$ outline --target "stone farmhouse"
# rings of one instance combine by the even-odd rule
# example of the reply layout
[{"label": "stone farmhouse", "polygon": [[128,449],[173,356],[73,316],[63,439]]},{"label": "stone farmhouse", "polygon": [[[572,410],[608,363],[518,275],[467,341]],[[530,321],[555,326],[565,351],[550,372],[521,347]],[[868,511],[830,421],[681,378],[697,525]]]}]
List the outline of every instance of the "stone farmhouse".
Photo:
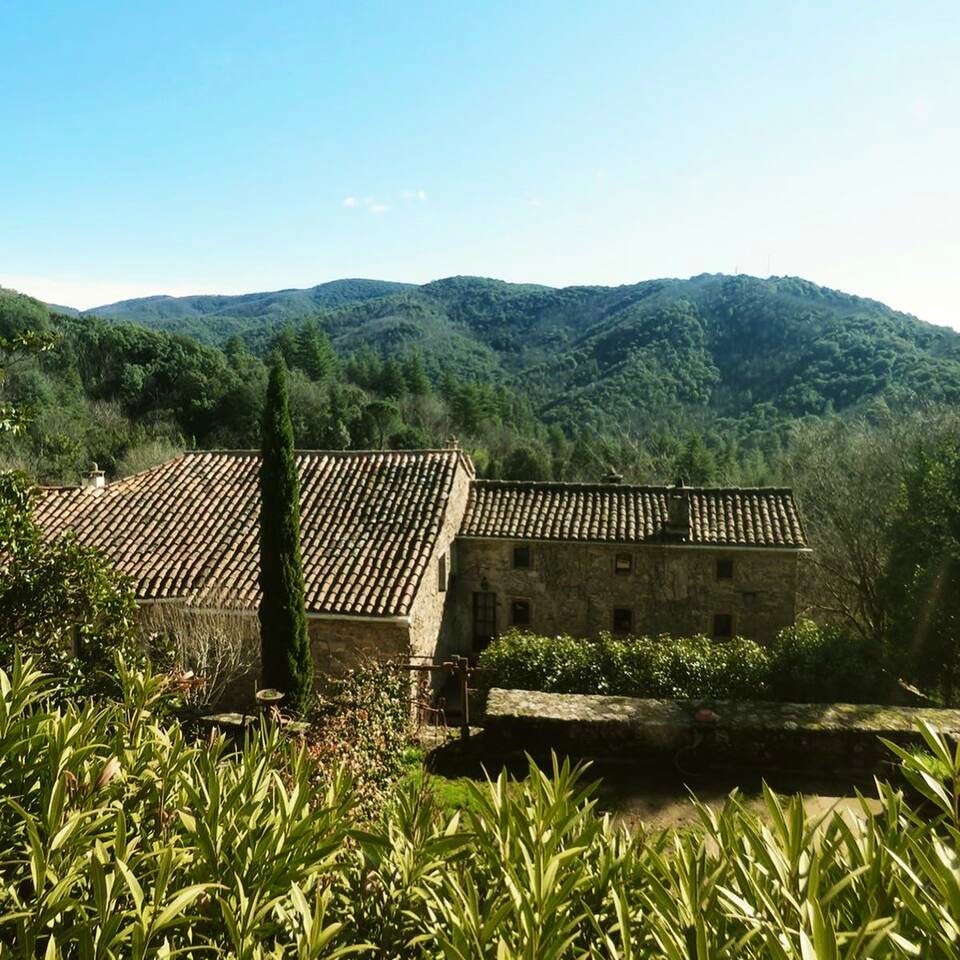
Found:
[{"label": "stone farmhouse", "polygon": [[[616,482],[588,484],[477,480],[472,462],[459,448],[441,450],[299,453],[302,552],[309,627],[317,668],[336,673],[364,656],[475,654],[498,634],[514,626],[542,633],[705,633],[719,639],[741,634],[765,642],[795,619],[799,556],[809,550],[798,510],[790,490],[632,486]],[[78,487],[44,488],[38,503],[38,521],[47,536],[73,531],[82,543],[100,548],[133,582],[141,605],[181,603],[196,609],[227,608],[254,620],[258,602],[259,456],[254,452],[190,452],[146,471],[108,484],[98,472]]]}]

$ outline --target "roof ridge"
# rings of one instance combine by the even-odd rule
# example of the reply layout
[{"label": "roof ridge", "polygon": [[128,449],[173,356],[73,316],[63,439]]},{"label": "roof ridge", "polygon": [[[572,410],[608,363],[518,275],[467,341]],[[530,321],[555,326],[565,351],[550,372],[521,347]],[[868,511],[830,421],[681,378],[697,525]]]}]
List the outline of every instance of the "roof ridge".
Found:
[{"label": "roof ridge", "polygon": [[[373,455],[415,455],[429,453],[458,453],[462,455],[463,451],[457,447],[437,447],[433,448],[399,449],[377,449],[347,450],[312,448],[295,448],[294,455],[364,456]],[[244,448],[221,448],[217,449],[196,449],[184,451],[183,456],[218,455],[243,456],[260,456],[262,451],[258,449]]]},{"label": "roof ridge", "polygon": [[692,492],[719,493],[774,493],[793,494],[793,488],[772,486],[746,487],[725,485],[721,486],[679,486],[668,484],[635,484],[570,481],[542,481],[475,478],[472,483],[480,486],[513,489],[587,490],[624,491],[669,491],[682,490]]}]

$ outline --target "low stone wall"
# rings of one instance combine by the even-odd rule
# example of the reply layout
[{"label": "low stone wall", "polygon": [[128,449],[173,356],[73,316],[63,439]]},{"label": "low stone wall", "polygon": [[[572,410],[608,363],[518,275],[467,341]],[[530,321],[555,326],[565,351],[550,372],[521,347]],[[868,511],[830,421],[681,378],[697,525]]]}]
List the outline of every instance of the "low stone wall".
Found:
[{"label": "low stone wall", "polygon": [[[880,736],[901,744],[919,742],[917,723],[922,719],[949,735],[960,738],[960,710],[844,704],[802,704],[749,701],[674,701],[591,695],[567,695],[518,690],[493,689],[488,696],[483,724],[485,733],[498,748],[541,753],[549,748],[570,756],[656,763],[673,758],[681,765],[738,765],[796,770],[833,764],[857,771],[877,771],[891,756],[879,740]],[[714,718],[697,719],[707,710]]]}]

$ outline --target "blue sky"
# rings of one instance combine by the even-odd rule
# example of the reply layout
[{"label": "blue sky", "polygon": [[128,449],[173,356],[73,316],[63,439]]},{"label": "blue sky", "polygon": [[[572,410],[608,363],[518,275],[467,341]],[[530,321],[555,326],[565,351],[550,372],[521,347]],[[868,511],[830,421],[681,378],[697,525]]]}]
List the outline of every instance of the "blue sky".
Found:
[{"label": "blue sky", "polygon": [[795,275],[888,302],[934,322],[960,326],[960,2],[725,3],[555,2],[420,3],[0,2],[0,282],[49,300],[83,307],[147,293],[244,292],[361,276],[420,282],[457,273],[552,284],[617,283],[709,272]]}]

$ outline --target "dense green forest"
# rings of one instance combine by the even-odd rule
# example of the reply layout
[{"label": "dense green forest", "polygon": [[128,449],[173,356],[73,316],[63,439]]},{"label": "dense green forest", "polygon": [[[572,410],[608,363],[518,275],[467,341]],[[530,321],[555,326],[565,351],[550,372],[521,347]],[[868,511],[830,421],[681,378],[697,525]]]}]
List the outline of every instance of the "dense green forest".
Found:
[{"label": "dense green forest", "polygon": [[868,300],[825,289],[799,279],[705,275],[687,280],[657,280],[619,288],[583,287],[560,289],[456,277],[419,287],[350,279],[314,288],[234,297],[146,298],[70,316],[8,291],[0,295],[0,337],[26,329],[57,334],[52,350],[10,362],[3,387],[5,400],[31,410],[25,431],[4,441],[2,458],[45,480],[73,481],[92,459],[114,474],[139,469],[183,446],[257,447],[268,353],[279,348],[292,369],[291,406],[300,447],[411,447],[443,444],[454,434],[474,456],[482,475],[521,478],[596,479],[612,466],[634,481],[664,481],[680,473],[694,482],[766,483],[782,479],[781,461],[797,427],[837,415],[885,410],[901,413],[929,404],[960,402],[960,336]]}]

